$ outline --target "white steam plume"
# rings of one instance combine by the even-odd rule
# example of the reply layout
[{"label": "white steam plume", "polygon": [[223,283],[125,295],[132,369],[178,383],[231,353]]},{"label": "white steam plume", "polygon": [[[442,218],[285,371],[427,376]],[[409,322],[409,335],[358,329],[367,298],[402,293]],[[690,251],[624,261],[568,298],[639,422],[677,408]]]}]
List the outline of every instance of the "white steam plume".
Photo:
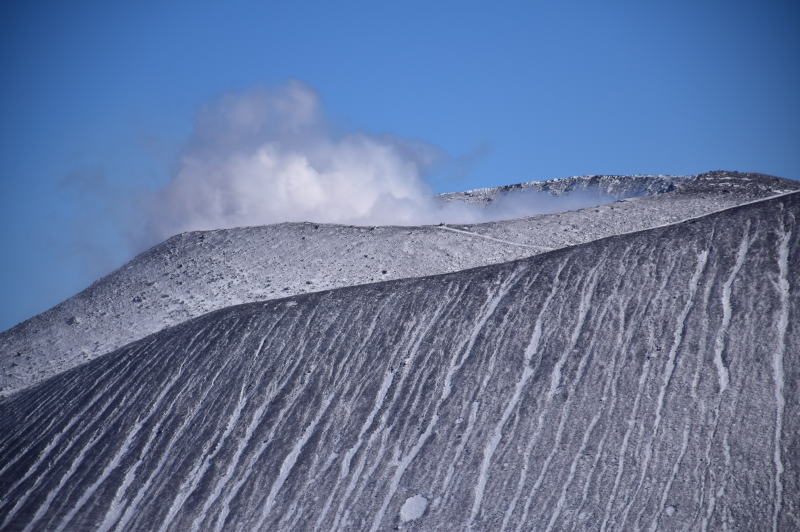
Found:
[{"label": "white steam plume", "polygon": [[[171,181],[150,199],[147,231],[150,239],[162,239],[178,232],[275,223],[287,221],[309,221],[367,225],[412,225],[445,222],[463,223],[529,215],[539,212],[575,208],[576,199],[586,207],[587,201],[572,197],[572,204],[554,208],[555,197],[545,194],[510,194],[490,208],[437,201],[423,177],[432,164],[444,155],[436,148],[420,142],[364,133],[334,134],[325,119],[316,93],[303,83],[292,82],[276,90],[260,90],[227,97],[203,110],[198,117],[192,138]],[[601,203],[594,194],[590,204]]]}]

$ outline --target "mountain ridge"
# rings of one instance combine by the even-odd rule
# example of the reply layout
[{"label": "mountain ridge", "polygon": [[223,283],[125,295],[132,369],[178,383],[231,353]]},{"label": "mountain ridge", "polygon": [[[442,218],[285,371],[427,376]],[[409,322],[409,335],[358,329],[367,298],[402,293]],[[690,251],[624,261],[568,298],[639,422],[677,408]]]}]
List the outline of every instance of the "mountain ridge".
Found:
[{"label": "mountain ridge", "polygon": [[[604,239],[520,260],[437,276],[357,286],[222,309],[154,335],[50,379],[1,403],[0,462],[7,465],[0,470],[0,521],[10,526],[148,529],[158,522],[171,529],[409,528],[606,528],[788,527],[797,522],[800,473],[798,462],[800,347],[793,318],[800,310],[798,287],[800,194],[792,193],[676,224]],[[417,496],[427,501],[420,516],[404,522],[402,507]]]},{"label": "mountain ridge", "polygon": [[180,234],[144,252],[125,265],[59,305],[0,334],[0,395],[7,395],[62,370],[84,362],[151,333],[206,312],[235,304],[357,284],[442,273],[512,260],[617,234],[661,225],[738,204],[789,187],[800,189],[800,183],[754,174],[721,172],[695,175],[671,191],[590,208],[497,222],[432,226],[357,227],[307,223],[278,225]]}]

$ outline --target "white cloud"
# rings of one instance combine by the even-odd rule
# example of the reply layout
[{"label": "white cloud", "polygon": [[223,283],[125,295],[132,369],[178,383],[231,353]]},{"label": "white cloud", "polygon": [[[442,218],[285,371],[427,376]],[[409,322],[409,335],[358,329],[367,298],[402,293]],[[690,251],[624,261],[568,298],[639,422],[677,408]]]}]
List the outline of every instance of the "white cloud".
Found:
[{"label": "white cloud", "polygon": [[228,96],[202,110],[197,119],[194,133],[171,181],[148,201],[148,239],[162,239],[178,232],[275,223],[287,221],[310,221],[369,225],[388,224],[409,225],[442,222],[468,222],[528,215],[553,209],[555,198],[542,193],[535,198],[530,194],[511,195],[488,209],[462,205],[443,205],[435,199],[423,176],[430,165],[443,156],[442,151],[424,143],[390,136],[362,133],[334,134],[324,116],[317,93],[302,83],[292,82],[282,87]]}]

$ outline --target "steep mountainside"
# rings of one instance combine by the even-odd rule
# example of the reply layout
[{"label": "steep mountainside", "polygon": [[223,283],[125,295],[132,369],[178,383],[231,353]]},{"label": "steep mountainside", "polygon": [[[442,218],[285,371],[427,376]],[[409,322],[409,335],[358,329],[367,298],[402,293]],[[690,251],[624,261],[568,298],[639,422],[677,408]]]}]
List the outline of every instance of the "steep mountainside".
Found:
[{"label": "steep mountainside", "polygon": [[386,282],[227,308],[163,331],[44,382],[0,403],[0,529],[190,530],[406,529],[429,530],[691,529],[788,530],[800,527],[800,252],[800,194],[794,193],[665,227],[605,239],[517,261],[434,277]]},{"label": "steep mountainside", "polygon": [[[378,281],[443,273],[508,261],[613,235],[672,223],[763,197],[800,189],[800,183],[757,174],[714,172],[688,178],[648,176],[601,176],[574,178],[523,185],[559,193],[592,186],[620,198],[644,192],[657,194],[581,210],[485,224],[411,227],[359,227],[318,224],[289,224],[181,234],[153,248],[69,300],[0,334],[0,396],[6,395],[169,326],[226,306]],[[504,192],[502,188],[483,191],[493,197]]]}]

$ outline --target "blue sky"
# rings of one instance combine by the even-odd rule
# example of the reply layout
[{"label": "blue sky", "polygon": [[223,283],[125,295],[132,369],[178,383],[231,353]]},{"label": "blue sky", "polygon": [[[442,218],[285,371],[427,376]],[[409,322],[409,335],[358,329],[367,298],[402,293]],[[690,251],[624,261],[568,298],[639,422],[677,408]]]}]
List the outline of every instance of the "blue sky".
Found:
[{"label": "blue sky", "polygon": [[128,258],[132,250],[113,219],[119,202],[141,189],[155,189],[168,181],[200,107],[227,93],[282,85],[295,78],[314,88],[337,127],[423,140],[468,163],[462,171],[433,174],[430,185],[437,192],[544,178],[593,173],[694,173],[717,168],[757,171],[800,179],[800,8],[793,2],[346,2],[4,2],[0,9],[2,142],[0,146],[0,237],[4,246],[0,274],[0,330],[64,300]]}]

